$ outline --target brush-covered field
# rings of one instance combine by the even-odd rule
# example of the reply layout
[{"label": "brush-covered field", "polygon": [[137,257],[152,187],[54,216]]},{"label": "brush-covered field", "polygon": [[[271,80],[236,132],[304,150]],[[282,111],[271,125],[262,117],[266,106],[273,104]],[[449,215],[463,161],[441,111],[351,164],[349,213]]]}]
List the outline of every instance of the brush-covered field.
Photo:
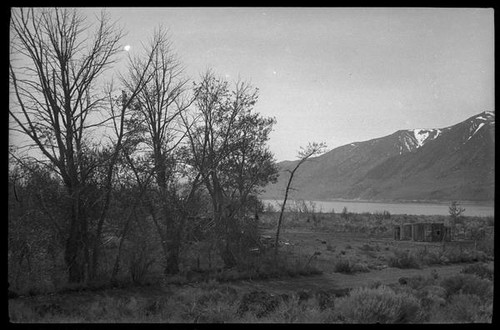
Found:
[{"label": "brush-covered field", "polygon": [[9,316],[11,322],[29,323],[34,322],[138,322],[143,323],[166,322],[198,322],[349,323],[491,323],[493,300],[493,218],[465,217],[458,227],[459,237],[454,242],[430,243],[393,240],[392,225],[413,222],[447,222],[447,216],[416,216],[383,214],[319,213],[294,211],[286,214],[280,240],[278,260],[274,258],[273,245],[278,212],[266,212],[260,216],[260,233],[264,249],[249,252],[249,263],[232,269],[223,269],[215,258],[208,261],[204,242],[190,245],[183,252],[187,263],[179,275],[166,277],[152,267],[140,280],[133,283],[124,278],[114,284],[102,283],[74,286],[63,286],[55,290],[20,292],[9,299]]}]

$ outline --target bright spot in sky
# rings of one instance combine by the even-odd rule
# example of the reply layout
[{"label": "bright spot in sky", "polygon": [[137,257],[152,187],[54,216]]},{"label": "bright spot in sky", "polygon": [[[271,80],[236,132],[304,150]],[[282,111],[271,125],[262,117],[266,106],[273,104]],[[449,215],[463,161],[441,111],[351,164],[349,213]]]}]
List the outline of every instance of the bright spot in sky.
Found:
[{"label": "bright spot in sky", "polygon": [[126,45],[125,47],[124,45],[124,50],[128,52],[131,48],[131,46],[130,45]]},{"label": "bright spot in sky", "polygon": [[273,74],[276,75],[278,73],[275,71],[273,71]]}]

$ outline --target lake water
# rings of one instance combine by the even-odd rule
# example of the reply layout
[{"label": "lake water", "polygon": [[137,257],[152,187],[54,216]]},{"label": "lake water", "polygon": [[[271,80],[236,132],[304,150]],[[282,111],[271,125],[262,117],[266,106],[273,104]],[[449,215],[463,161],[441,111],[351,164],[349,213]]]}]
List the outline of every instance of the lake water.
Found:
[{"label": "lake water", "polygon": [[[393,214],[424,215],[449,215],[449,203],[391,203],[347,200],[337,200],[333,201],[312,201],[316,206],[316,212],[331,212],[332,208],[336,213],[341,213],[345,206],[349,212],[358,213],[369,212],[371,213],[387,211]],[[494,205],[489,205],[469,203],[464,202],[459,205],[466,210],[462,215],[469,216],[480,216],[485,217],[494,215]],[[271,204],[278,210],[282,201],[270,200],[263,200],[264,204]],[[292,200],[287,200],[287,208],[296,206],[296,202]],[[309,201],[306,201],[306,204],[309,208]]]}]

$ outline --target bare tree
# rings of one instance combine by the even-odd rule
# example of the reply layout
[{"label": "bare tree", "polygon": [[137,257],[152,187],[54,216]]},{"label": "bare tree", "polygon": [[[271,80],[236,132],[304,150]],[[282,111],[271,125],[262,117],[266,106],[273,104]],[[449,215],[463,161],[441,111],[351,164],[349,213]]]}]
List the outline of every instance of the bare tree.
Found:
[{"label": "bare tree", "polygon": [[280,230],[288,196],[294,176],[299,167],[312,157],[323,153],[326,147],[326,143],[318,143],[314,142],[309,144],[304,148],[299,148],[301,149],[298,153],[298,161],[292,170],[287,170],[290,174],[288,181],[286,186],[284,199],[282,204],[277,226],[275,242],[275,258],[277,258],[278,252],[278,247]]},{"label": "bare tree", "polygon": [[[49,165],[62,179],[67,190],[70,210],[69,225],[69,232],[65,249],[65,258],[70,282],[82,282],[85,278],[86,266],[90,265],[88,226],[88,218],[86,212],[86,182],[94,170],[102,164],[102,160],[89,159],[88,154],[94,130],[111,121],[111,117],[102,115],[105,96],[97,92],[97,84],[104,71],[116,62],[116,55],[121,49],[120,41],[123,34],[103,11],[97,19],[96,29],[92,32],[85,23],[85,18],[75,10],[65,9],[12,9],[11,28],[11,61],[9,67],[12,95],[8,113],[15,122],[9,129],[25,134],[33,143],[33,147],[43,154],[41,161]],[[131,97],[120,104],[122,118],[133,97]],[[136,87],[133,94],[137,94],[143,80]],[[120,140],[115,145],[115,150],[119,150]],[[110,156],[112,156],[118,151],[112,151]],[[104,220],[105,210],[102,216]]]},{"label": "bare tree", "polygon": [[[115,167],[121,152],[126,154],[129,150],[123,151],[124,140],[127,139],[126,134],[130,134],[125,127],[128,121],[133,117],[133,113],[130,108],[140,92],[144,89],[147,84],[153,77],[149,69],[153,62],[155,53],[158,46],[157,44],[146,50],[145,57],[141,60],[135,60],[136,65],[131,65],[129,69],[129,73],[134,75],[135,79],[133,83],[128,82],[124,77],[121,80],[128,92],[128,94],[123,89],[120,96],[114,96],[114,89],[112,84],[109,85],[106,92],[107,106],[115,135],[115,139],[106,158],[107,160],[105,175],[103,205],[97,223],[96,230],[92,252],[92,258],[89,273],[91,279],[95,278],[98,267],[101,243],[101,238],[103,227],[109,208],[111,197]],[[129,61],[133,64],[134,62],[129,56]]]},{"label": "bare tree", "polygon": [[234,90],[230,90],[228,82],[216,77],[213,72],[209,71],[203,75],[200,83],[195,86],[195,92],[196,120],[194,125],[187,125],[192,157],[192,165],[201,176],[203,183],[211,198],[214,221],[219,235],[218,246],[219,252],[226,266],[230,267],[235,265],[237,261],[231,250],[231,234],[237,226],[236,216],[242,216],[247,197],[256,187],[261,186],[272,180],[276,172],[273,156],[266,148],[269,133],[275,120],[264,118],[257,114],[252,112],[258,97],[258,90],[243,82],[237,82]]},{"label": "bare tree", "polygon": [[457,234],[456,231],[456,226],[458,222],[459,222],[463,215],[462,215],[466,210],[467,209],[461,207],[458,201],[452,201],[449,207],[450,220],[451,230],[451,234],[452,238]]},{"label": "bare tree", "polygon": [[150,46],[153,54],[152,65],[147,69],[144,62],[136,61],[132,62],[130,66],[132,70],[127,78],[122,80],[131,90],[136,84],[138,79],[137,72],[147,71],[152,78],[141,91],[134,102],[134,115],[129,122],[132,130],[138,132],[137,137],[142,146],[142,152],[147,154],[151,159],[151,164],[155,179],[160,207],[159,213],[150,202],[152,216],[162,240],[162,244],[166,259],[165,273],[169,274],[178,273],[179,267],[180,239],[184,221],[180,211],[176,206],[174,201],[178,201],[176,187],[179,176],[179,167],[183,167],[179,148],[186,134],[182,125],[181,114],[187,110],[193,101],[192,97],[188,97],[187,80],[184,76],[183,68],[173,52],[167,31],[161,27],[154,33]]},{"label": "bare tree", "polygon": [[[238,133],[234,134],[235,139],[231,143],[234,147],[233,151],[229,154],[225,163],[225,169],[227,184],[227,189],[231,200],[236,200],[238,204],[239,218],[243,219],[247,212],[247,205],[248,199],[251,194],[257,195],[260,189],[270,182],[274,182],[277,180],[278,170],[273,154],[268,149],[267,144],[271,130],[276,121],[274,118],[266,118],[257,113],[252,113],[250,109],[246,109],[238,116],[234,130]],[[249,95],[249,85],[245,84],[241,85],[237,85],[237,90],[236,95]]]}]

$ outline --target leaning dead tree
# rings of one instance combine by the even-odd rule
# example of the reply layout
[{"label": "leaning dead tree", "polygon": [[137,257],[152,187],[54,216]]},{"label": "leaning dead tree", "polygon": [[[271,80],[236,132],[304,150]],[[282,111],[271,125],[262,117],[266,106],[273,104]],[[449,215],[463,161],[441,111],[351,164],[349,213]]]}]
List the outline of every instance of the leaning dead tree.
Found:
[{"label": "leaning dead tree", "polygon": [[[36,152],[41,153],[40,161],[49,165],[61,178],[67,191],[69,212],[68,225],[68,235],[65,248],[65,260],[68,270],[68,282],[81,282],[85,280],[85,272],[89,273],[90,257],[89,221],[86,212],[87,201],[85,196],[88,179],[103,160],[89,159],[88,154],[93,147],[91,141],[96,129],[108,123],[112,118],[108,116],[102,116],[105,96],[98,92],[98,84],[104,72],[116,62],[116,56],[121,50],[120,41],[124,33],[103,13],[97,19],[96,28],[92,30],[85,23],[85,18],[75,10],[67,9],[20,9],[12,9],[11,26],[11,58],[9,67],[11,90],[9,113],[13,121],[10,129],[25,135],[30,139]],[[146,77],[142,74],[142,79],[128,99],[120,103],[119,120],[123,124],[124,114],[131,101],[142,87]],[[120,146],[120,139],[114,145],[115,151],[111,152],[111,159],[116,159],[115,155]]]},{"label": "leaning dead tree", "polygon": [[277,258],[278,252],[278,246],[280,230],[288,196],[294,176],[299,167],[308,160],[312,157],[323,153],[326,147],[326,143],[309,143],[306,148],[301,148],[298,154],[298,161],[292,170],[287,170],[290,174],[288,181],[286,186],[284,199],[282,204],[279,218],[277,228],[275,242],[275,258]]}]

